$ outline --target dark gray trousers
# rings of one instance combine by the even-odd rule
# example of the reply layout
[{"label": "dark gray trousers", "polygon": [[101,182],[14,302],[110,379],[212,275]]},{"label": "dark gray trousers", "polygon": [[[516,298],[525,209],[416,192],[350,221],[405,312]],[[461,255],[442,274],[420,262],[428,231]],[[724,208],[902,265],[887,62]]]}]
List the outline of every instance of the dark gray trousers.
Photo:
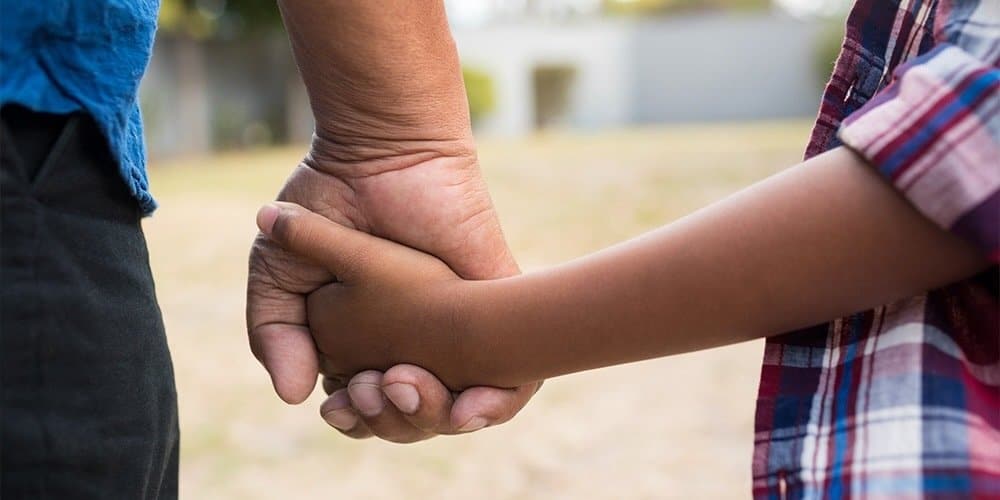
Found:
[{"label": "dark gray trousers", "polygon": [[2,110],[2,140],[0,150],[0,342],[0,499],[149,499],[176,498],[179,436],[173,372],[153,283],[137,204],[131,197],[95,124],[85,114],[55,115],[37,113],[9,105]]}]

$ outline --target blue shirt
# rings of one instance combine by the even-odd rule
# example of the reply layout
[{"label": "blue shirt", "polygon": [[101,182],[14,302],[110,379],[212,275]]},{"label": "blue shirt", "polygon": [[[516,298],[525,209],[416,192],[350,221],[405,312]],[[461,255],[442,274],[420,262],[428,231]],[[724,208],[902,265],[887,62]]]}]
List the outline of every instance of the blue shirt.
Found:
[{"label": "blue shirt", "polygon": [[117,160],[121,174],[145,214],[151,213],[157,206],[149,192],[141,120],[137,97],[139,83],[150,58],[156,27],[159,0],[0,0],[0,104],[17,103],[36,111],[62,114],[77,111],[87,112],[94,118],[107,140],[112,157]]}]

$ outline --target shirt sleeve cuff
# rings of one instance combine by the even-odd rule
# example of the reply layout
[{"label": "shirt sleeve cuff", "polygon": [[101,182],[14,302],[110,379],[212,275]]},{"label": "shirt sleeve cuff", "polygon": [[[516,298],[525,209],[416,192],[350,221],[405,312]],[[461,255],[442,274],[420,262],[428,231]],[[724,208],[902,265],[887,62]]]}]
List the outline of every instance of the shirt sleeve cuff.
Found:
[{"label": "shirt sleeve cuff", "polygon": [[942,45],[898,68],[892,83],[844,121],[838,133],[840,141],[861,155],[910,200],[917,209],[939,225],[975,243],[995,262],[1000,262],[1000,115],[1000,70],[949,44]]}]

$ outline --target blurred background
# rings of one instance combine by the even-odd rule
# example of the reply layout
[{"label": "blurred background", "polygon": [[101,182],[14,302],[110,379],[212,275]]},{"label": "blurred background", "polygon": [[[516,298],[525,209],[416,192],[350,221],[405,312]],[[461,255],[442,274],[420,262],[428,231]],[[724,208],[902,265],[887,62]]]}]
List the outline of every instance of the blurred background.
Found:
[{"label": "blurred background", "polygon": [[[140,95],[146,125],[152,187],[161,207],[145,225],[177,375],[182,429],[181,488],[186,498],[500,498],[748,498],[754,410],[762,341],[550,380],[514,422],[468,436],[443,438],[408,446],[344,439],[319,418],[320,391],[301,406],[281,404],[247,346],[243,314],[247,251],[254,234],[255,209],[272,198],[306,149],[314,124],[273,0],[162,0],[159,37]],[[800,161],[827,76],[841,43],[847,0],[453,0],[446,3],[462,63],[482,165],[512,249],[526,271],[580,256],[669,222]]]}]

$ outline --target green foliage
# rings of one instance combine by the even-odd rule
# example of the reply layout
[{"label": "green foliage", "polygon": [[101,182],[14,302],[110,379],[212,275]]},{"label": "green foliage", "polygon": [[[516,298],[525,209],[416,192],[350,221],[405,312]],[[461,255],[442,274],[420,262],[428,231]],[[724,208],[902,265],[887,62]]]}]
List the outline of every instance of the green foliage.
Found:
[{"label": "green foliage", "polygon": [[470,113],[473,123],[492,112],[495,108],[495,91],[493,81],[489,74],[478,69],[463,67],[462,72],[469,104]]},{"label": "green foliage", "polygon": [[281,26],[280,14],[274,0],[161,0],[159,20],[160,29],[167,33],[189,36],[198,39],[214,37],[225,37],[230,38],[277,29]]}]

